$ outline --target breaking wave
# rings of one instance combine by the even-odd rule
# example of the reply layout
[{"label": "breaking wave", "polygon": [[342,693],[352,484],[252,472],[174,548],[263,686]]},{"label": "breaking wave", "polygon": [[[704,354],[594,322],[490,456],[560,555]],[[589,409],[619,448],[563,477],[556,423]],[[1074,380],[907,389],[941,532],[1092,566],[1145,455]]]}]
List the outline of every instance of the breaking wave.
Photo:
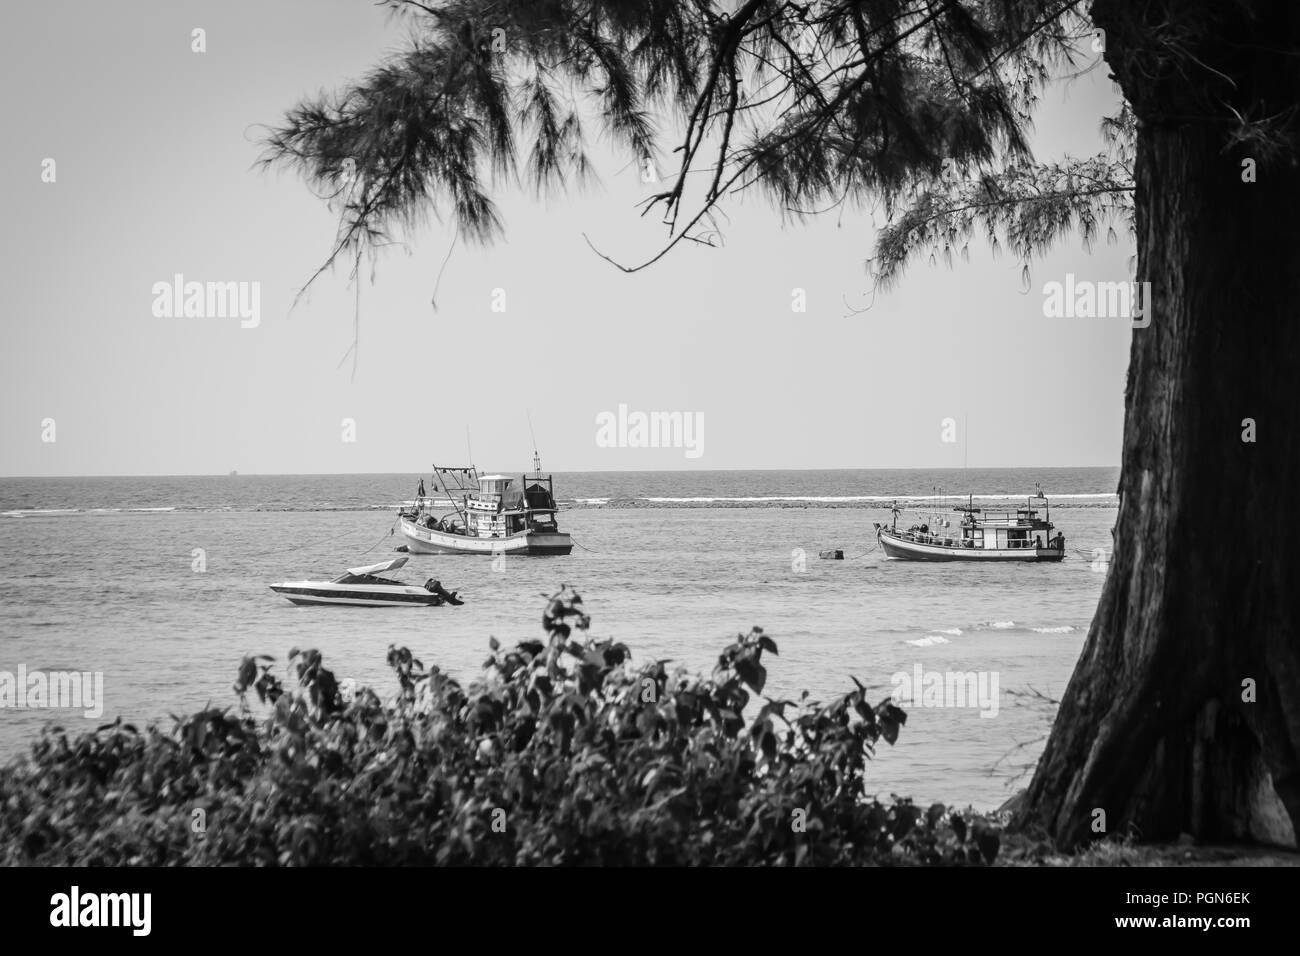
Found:
[{"label": "breaking wave", "polygon": [[932,634],[921,638],[909,640],[905,641],[910,645],[921,647],[951,643],[944,637],[937,634]]}]

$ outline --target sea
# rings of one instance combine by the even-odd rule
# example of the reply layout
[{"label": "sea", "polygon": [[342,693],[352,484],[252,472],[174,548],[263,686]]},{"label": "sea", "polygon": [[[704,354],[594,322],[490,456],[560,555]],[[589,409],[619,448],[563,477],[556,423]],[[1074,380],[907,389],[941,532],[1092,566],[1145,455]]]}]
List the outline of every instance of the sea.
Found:
[{"label": "sea", "polygon": [[[640,663],[663,659],[707,675],[725,645],[757,626],[776,641],[765,697],[830,701],[861,683],[879,697],[902,696],[908,720],[894,746],[880,741],[869,776],[873,791],[993,811],[1027,783],[1086,637],[1104,580],[1117,507],[1118,468],[1021,468],[952,470],[801,470],[554,473],[560,527],[575,537],[572,555],[539,557],[414,556],[395,576],[418,584],[433,576],[466,600],[459,608],[297,608],[267,588],[272,581],[334,578],[346,568],[386,561],[403,542],[394,529],[397,508],[415,495],[418,474],[37,478],[0,478],[0,673],[72,671],[103,674],[103,713],[0,705],[0,762],[17,758],[50,722],[80,733],[116,719],[170,728],[174,715],[238,704],[231,685],[244,654],[269,654],[282,675],[289,649],[316,647],[337,675],[391,694],[397,687],[384,662],[389,645],[403,646],[466,683],[478,677],[490,640],[539,639],[545,598],[566,583],[580,593],[591,618],[590,635],[623,641]],[[932,564],[885,559],[873,529],[901,508],[900,523],[958,521],[953,506],[969,501],[991,510],[1019,508],[1038,486],[1050,497],[1050,518],[1067,541],[1062,563]]]}]

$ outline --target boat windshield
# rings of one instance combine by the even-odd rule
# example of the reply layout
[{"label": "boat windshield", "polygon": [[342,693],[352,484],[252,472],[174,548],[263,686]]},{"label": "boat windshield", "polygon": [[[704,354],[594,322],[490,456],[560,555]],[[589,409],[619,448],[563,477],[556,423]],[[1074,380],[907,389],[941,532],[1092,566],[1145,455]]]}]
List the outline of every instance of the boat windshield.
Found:
[{"label": "boat windshield", "polygon": [[349,584],[363,584],[397,586],[405,586],[400,582],[371,575],[359,575],[346,573],[332,581],[332,583]]}]

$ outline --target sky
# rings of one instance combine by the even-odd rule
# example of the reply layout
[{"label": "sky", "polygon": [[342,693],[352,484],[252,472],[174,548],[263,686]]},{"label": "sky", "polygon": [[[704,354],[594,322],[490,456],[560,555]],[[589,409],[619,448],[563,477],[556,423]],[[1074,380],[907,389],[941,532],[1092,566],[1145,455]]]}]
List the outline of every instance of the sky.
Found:
[{"label": "sky", "polygon": [[[328,254],[337,220],[293,173],[259,169],[260,139],[301,97],[340,87],[404,44],[407,29],[370,4],[347,0],[128,0],[111,4],[46,0],[0,7],[0,104],[6,119],[0,191],[9,226],[0,237],[0,476],[406,472],[467,458],[467,430],[480,468],[514,471],[531,463],[530,417],[545,468],[556,471],[769,468],[1012,467],[1116,465],[1120,456],[1130,324],[1122,318],[1047,318],[1042,287],[1048,281],[1129,279],[1132,238],[1086,251],[1075,237],[1035,262],[1028,293],[1015,262],[972,240],[969,263],[914,263],[899,283],[871,299],[865,267],[882,216],[865,209],[789,225],[756,194],[730,204],[721,248],[685,244],[650,269],[628,276],[595,256],[584,238],[626,263],[656,252],[665,236],[654,215],[641,219],[636,205],[650,190],[634,161],[603,142],[593,150],[599,184],[545,200],[510,186],[498,193],[507,238],[487,248],[456,243],[431,303],[454,228],[436,219],[381,255],[362,280],[356,376],[351,359],[356,291],[344,268],[322,277],[295,308],[294,296]],[[1119,102],[1103,68],[1047,92],[1031,140],[1039,160],[1099,151],[1098,124]],[[259,321],[167,313],[155,288],[183,281],[259,283]],[[703,425],[695,447],[611,447],[597,426],[625,412],[680,412]],[[206,31],[206,53],[191,51],[193,29]],[[799,289],[807,311],[791,311]]]}]

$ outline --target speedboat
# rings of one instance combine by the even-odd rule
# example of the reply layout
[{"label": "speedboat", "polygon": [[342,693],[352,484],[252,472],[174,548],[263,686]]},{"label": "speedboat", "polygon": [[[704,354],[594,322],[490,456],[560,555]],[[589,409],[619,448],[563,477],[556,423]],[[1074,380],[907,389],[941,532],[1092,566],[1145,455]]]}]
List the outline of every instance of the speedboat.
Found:
[{"label": "speedboat", "polygon": [[430,577],[421,587],[378,576],[402,567],[409,559],[403,556],[389,561],[365,567],[347,569],[346,573],[331,581],[302,581],[271,584],[270,588],[296,605],[343,605],[369,607],[394,606],[436,606],[444,604],[460,605],[464,602],[455,593],[446,591],[439,582]]}]

